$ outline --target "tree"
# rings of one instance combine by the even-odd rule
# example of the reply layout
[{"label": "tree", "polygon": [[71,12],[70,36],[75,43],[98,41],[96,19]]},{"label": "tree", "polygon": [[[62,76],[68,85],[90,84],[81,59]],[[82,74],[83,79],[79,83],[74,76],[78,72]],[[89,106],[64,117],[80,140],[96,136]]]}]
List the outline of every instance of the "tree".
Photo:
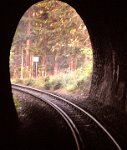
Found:
[{"label": "tree", "polygon": [[[63,69],[68,71],[72,71],[76,70],[79,65],[80,58],[85,57],[84,53],[87,52],[82,53],[81,49],[87,49],[91,50],[91,46],[89,38],[88,32],[82,20],[73,8],[66,4],[59,1],[51,1],[47,0],[47,1],[37,3],[27,10],[23,17],[21,19],[15,35],[14,40],[15,45],[20,46],[21,52],[18,54],[19,58],[20,66],[21,78],[26,77],[31,78],[33,73],[34,65],[32,61],[32,56],[39,56],[40,62],[38,63],[41,74],[44,77],[49,74],[56,74],[62,71]],[[24,66],[26,68],[25,73],[23,68]],[[82,61],[86,61],[85,59]]]}]

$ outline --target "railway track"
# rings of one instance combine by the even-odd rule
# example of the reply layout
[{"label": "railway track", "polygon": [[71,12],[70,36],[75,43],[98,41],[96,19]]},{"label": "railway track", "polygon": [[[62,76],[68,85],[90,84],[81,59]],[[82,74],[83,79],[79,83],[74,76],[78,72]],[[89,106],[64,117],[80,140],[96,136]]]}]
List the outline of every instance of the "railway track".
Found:
[{"label": "railway track", "polygon": [[64,118],[72,133],[75,140],[76,146],[77,146],[77,150],[91,150],[95,149],[102,150],[122,150],[122,149],[113,136],[102,126],[100,122],[99,122],[90,114],[89,113],[70,101],[61,97],[51,93],[47,91],[42,91],[32,88],[25,86],[18,85],[16,84],[12,84],[12,89],[15,90],[28,94],[29,94],[40,99],[42,101],[43,101],[52,107]]}]

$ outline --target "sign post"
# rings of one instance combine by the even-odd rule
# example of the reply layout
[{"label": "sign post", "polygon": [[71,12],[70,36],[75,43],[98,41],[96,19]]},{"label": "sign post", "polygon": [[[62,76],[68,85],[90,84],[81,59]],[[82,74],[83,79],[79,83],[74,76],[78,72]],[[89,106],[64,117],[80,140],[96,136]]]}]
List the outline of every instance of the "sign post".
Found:
[{"label": "sign post", "polygon": [[35,56],[33,58],[33,62],[35,62],[35,76],[37,79],[38,71],[38,67],[39,57]]}]

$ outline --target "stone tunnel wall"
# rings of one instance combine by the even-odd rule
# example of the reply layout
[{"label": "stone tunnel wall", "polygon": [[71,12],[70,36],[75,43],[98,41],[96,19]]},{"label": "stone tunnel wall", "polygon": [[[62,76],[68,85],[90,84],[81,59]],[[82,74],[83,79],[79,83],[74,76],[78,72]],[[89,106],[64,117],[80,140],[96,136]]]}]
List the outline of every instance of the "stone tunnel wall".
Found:
[{"label": "stone tunnel wall", "polygon": [[[77,1],[71,0],[63,0],[70,5],[75,8],[84,21],[90,35],[91,40],[93,48],[94,60],[93,76],[91,86],[89,98],[95,100],[103,102],[105,104],[109,104],[114,106],[121,110],[125,110],[127,106],[126,107],[127,99],[127,79],[126,75],[127,71],[127,38],[127,17],[125,5],[122,0],[118,1],[110,0],[101,1],[95,0],[81,0]],[[7,0],[4,4],[0,6],[0,14],[2,22],[0,25],[1,47],[0,64],[0,68],[2,71],[0,75],[0,84],[2,88],[0,89],[1,98],[6,99],[4,103],[5,107],[11,105],[13,109],[13,105],[11,95],[10,81],[9,66],[9,59],[10,49],[12,41],[18,22],[24,13],[30,6],[39,1],[35,0],[28,1],[24,0],[17,0],[19,1],[13,0]],[[5,7],[7,11],[8,10],[5,14]],[[8,101],[10,105],[7,105]]]}]

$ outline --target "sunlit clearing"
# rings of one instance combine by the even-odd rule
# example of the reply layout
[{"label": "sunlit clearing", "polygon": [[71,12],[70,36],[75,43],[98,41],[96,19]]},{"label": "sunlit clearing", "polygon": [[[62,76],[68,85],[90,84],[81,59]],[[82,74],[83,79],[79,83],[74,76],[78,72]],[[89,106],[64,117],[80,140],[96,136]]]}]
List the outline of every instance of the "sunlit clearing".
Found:
[{"label": "sunlit clearing", "polygon": [[62,92],[67,93],[87,94],[89,91],[91,79],[93,60],[92,50],[88,32],[87,29],[82,20],[75,10],[67,4],[59,1],[43,1],[45,2],[40,2],[34,5],[29,9],[25,13],[21,19],[17,28],[13,41],[10,54],[10,64],[11,82],[16,83],[32,86],[37,88]]}]

